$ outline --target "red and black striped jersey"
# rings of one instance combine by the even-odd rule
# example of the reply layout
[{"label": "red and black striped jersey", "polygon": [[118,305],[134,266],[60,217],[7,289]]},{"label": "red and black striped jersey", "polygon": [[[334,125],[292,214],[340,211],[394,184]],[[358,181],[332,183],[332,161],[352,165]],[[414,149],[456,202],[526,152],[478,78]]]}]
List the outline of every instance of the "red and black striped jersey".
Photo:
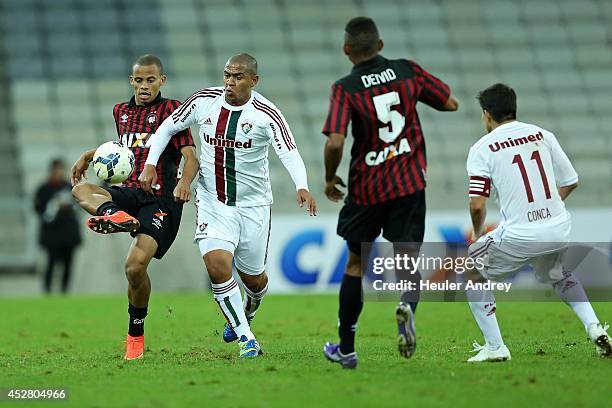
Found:
[{"label": "red and black striped jersey", "polygon": [[332,85],[328,114],[323,129],[325,135],[336,133],[346,135],[348,126],[351,121],[354,141],[351,153],[348,194],[347,199],[357,204],[370,205],[412,194],[425,188],[426,156],[425,143],[416,105],[420,101],[440,111],[450,96],[450,88],[443,82],[426,71],[413,61],[403,59],[389,60],[379,55],[372,59],[355,65],[351,73]]},{"label": "red and black striped jersey", "polygon": [[[129,147],[135,155],[135,167],[133,173],[122,185],[129,187],[140,188],[138,178],[144,167],[148,153],[150,136],[154,134],[158,127],[181,103],[176,100],[162,98],[161,93],[149,104],[144,106],[136,105],[134,96],[127,102],[118,103],[114,108],[113,113],[119,139],[123,145]],[[178,171],[182,155],[180,151],[184,146],[195,146],[190,130],[186,129],[175,135],[164,151],[157,165],[157,181],[159,188],[154,190],[155,195],[171,197],[178,180]]]}]

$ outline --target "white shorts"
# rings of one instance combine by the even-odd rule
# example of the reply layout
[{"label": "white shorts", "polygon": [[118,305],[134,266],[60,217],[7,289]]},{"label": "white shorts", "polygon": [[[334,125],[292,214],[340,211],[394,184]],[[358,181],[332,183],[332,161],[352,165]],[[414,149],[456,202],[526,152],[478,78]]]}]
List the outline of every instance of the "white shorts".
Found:
[{"label": "white shorts", "polygon": [[194,241],[198,244],[202,255],[217,249],[223,249],[233,254],[236,268],[241,272],[251,275],[258,275],[264,272],[267,259],[271,220],[271,206],[242,207],[228,206],[220,202],[214,197],[198,188],[196,192],[196,205],[197,209],[196,228]]},{"label": "white shorts", "polygon": [[470,245],[468,253],[471,258],[481,258],[484,267],[478,270],[483,277],[492,281],[502,281],[515,274],[528,265],[532,266],[537,280],[544,283],[554,283],[564,278],[563,269],[563,256],[567,248],[556,243],[548,244],[534,244],[541,253],[527,253],[511,243],[495,243],[491,233],[483,236],[477,241]]}]

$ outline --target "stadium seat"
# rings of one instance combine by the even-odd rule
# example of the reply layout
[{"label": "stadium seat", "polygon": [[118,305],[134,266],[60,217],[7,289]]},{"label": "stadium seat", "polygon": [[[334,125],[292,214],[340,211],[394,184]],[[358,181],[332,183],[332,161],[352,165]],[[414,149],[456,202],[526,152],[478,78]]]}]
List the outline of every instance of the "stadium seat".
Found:
[{"label": "stadium seat", "polygon": [[589,97],[583,92],[565,92],[561,91],[559,92],[551,93],[550,104],[553,112],[558,115],[575,114],[585,114],[591,112],[592,106]]},{"label": "stadium seat", "polygon": [[592,0],[582,0],[578,2],[570,0],[560,0],[559,3],[561,13],[566,20],[594,20],[598,19],[600,11],[598,5]]},{"label": "stadium seat", "polygon": [[82,54],[63,55],[59,54],[55,54],[50,58],[49,72],[56,78],[66,78],[83,77],[86,71],[87,65],[85,58]]},{"label": "stadium seat", "polygon": [[121,51],[123,46],[122,34],[112,29],[107,31],[103,30],[91,32],[87,36],[83,36],[84,44],[87,50],[95,50],[95,54],[115,54]]},{"label": "stadium seat", "polygon": [[109,7],[105,7],[102,3],[94,2],[86,2],[86,7],[80,16],[83,26],[88,28],[88,30],[92,33],[118,32],[118,30],[121,25],[119,21],[118,10]]},{"label": "stadium seat", "polygon": [[81,21],[78,12],[73,9],[60,9],[56,10],[46,10],[43,14],[43,22],[44,26],[49,33],[54,32],[52,33],[58,32],[77,33],[81,26]]},{"label": "stadium seat", "polygon": [[516,22],[503,22],[490,24],[487,29],[487,36],[494,47],[500,47],[500,51],[509,47],[525,47],[529,42],[529,36],[525,26]]},{"label": "stadium seat", "polygon": [[4,10],[0,15],[2,26],[9,36],[13,33],[21,33],[30,34],[36,31],[38,24],[37,15],[26,9],[10,9]]},{"label": "stadium seat", "polygon": [[596,90],[594,91],[605,89],[612,90],[612,81],[610,81],[610,72],[602,68],[601,69],[596,69],[583,70],[581,74],[583,77],[584,83],[586,88],[591,91]]},{"label": "stadium seat", "polygon": [[543,24],[535,24],[529,26],[528,34],[532,43],[538,46],[554,46],[565,47],[569,41],[569,33],[563,25]]},{"label": "stadium seat", "polygon": [[41,45],[40,36],[31,34],[31,32],[27,33],[12,32],[7,34],[4,42],[6,51],[9,57],[9,58],[18,57],[16,58],[22,57],[35,56],[42,52]]},{"label": "stadium seat", "polygon": [[455,45],[455,47],[464,47],[473,48],[478,46],[483,47],[487,45],[489,41],[487,33],[486,26],[480,24],[470,25],[469,23],[463,24],[463,22],[460,24],[454,24],[448,27],[448,32],[449,42]]},{"label": "stadium seat", "polygon": [[469,24],[470,22],[477,23],[481,21],[481,11],[479,2],[472,1],[464,2],[459,2],[452,0],[442,0],[442,12],[447,21],[458,21]]},{"label": "stadium seat", "polygon": [[[265,30],[251,30],[247,33],[251,38],[252,43],[255,49],[255,57],[259,59],[259,53],[262,52],[274,53],[277,55],[285,55],[286,53],[288,41],[285,37],[285,33],[281,29],[280,25],[271,23],[269,27]],[[264,61],[259,61],[263,63]]]},{"label": "stadium seat", "polygon": [[[557,22],[560,18],[560,9],[558,5],[555,1],[547,0],[542,1],[526,1],[521,3],[523,13],[522,14],[524,18],[532,24],[536,25],[540,22]],[[543,26],[549,25],[547,23]]]},{"label": "stadium seat", "polygon": [[491,25],[504,24],[511,22],[517,22],[520,17],[520,10],[518,5],[514,2],[499,0],[492,1],[486,1],[481,3],[481,9],[482,15]]},{"label": "stadium seat", "polygon": [[573,91],[582,89],[583,83],[582,77],[578,71],[573,69],[555,69],[551,67],[551,69],[542,71],[542,78],[544,87],[550,91]]},{"label": "stadium seat", "polygon": [[573,50],[563,45],[560,45],[555,47],[549,46],[543,46],[536,49],[536,60],[539,66],[542,70],[559,69],[559,68],[564,69],[570,68],[575,66],[576,59]]},{"label": "stadium seat", "polygon": [[576,58],[578,66],[586,70],[594,68],[603,68],[612,66],[612,47],[603,45],[599,46],[595,45],[589,45],[587,46],[581,46],[576,48]]},{"label": "stadium seat", "polygon": [[400,24],[400,16],[410,11],[399,7],[395,2],[386,0],[387,1],[371,2],[364,2],[363,6],[364,12],[363,14],[373,18],[379,25],[381,33],[384,34],[386,27],[390,24]]}]

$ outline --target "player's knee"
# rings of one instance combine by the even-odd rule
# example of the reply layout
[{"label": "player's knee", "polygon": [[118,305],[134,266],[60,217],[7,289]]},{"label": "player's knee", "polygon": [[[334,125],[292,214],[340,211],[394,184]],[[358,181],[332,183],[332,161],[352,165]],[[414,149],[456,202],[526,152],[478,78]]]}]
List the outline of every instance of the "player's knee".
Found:
[{"label": "player's knee", "polygon": [[129,283],[134,285],[138,285],[141,281],[145,279],[147,274],[147,267],[148,263],[146,257],[137,255],[130,255],[127,259],[125,265],[125,271],[126,277]]},{"label": "player's knee", "polygon": [[85,197],[86,196],[87,196],[91,189],[88,183],[82,183],[75,185],[72,189],[72,196],[78,201],[83,201]]},{"label": "player's knee", "polygon": [[224,257],[215,256],[211,256],[207,255],[204,259],[207,271],[212,281],[223,282],[231,277],[232,270],[231,259],[229,263]]}]

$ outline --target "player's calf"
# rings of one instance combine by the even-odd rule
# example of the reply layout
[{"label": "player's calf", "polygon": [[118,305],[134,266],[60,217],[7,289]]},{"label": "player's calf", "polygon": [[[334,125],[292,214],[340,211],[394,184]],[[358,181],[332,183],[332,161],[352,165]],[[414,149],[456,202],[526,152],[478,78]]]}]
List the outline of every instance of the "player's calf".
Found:
[{"label": "player's calf", "polygon": [[[237,270],[243,283],[244,294],[243,301],[243,307],[247,321],[250,327],[256,313],[260,306],[268,288],[268,278],[265,271],[258,274],[248,274],[240,270]],[[225,342],[228,343],[238,340],[238,336],[229,323],[226,322],[224,328],[222,337]]]}]

